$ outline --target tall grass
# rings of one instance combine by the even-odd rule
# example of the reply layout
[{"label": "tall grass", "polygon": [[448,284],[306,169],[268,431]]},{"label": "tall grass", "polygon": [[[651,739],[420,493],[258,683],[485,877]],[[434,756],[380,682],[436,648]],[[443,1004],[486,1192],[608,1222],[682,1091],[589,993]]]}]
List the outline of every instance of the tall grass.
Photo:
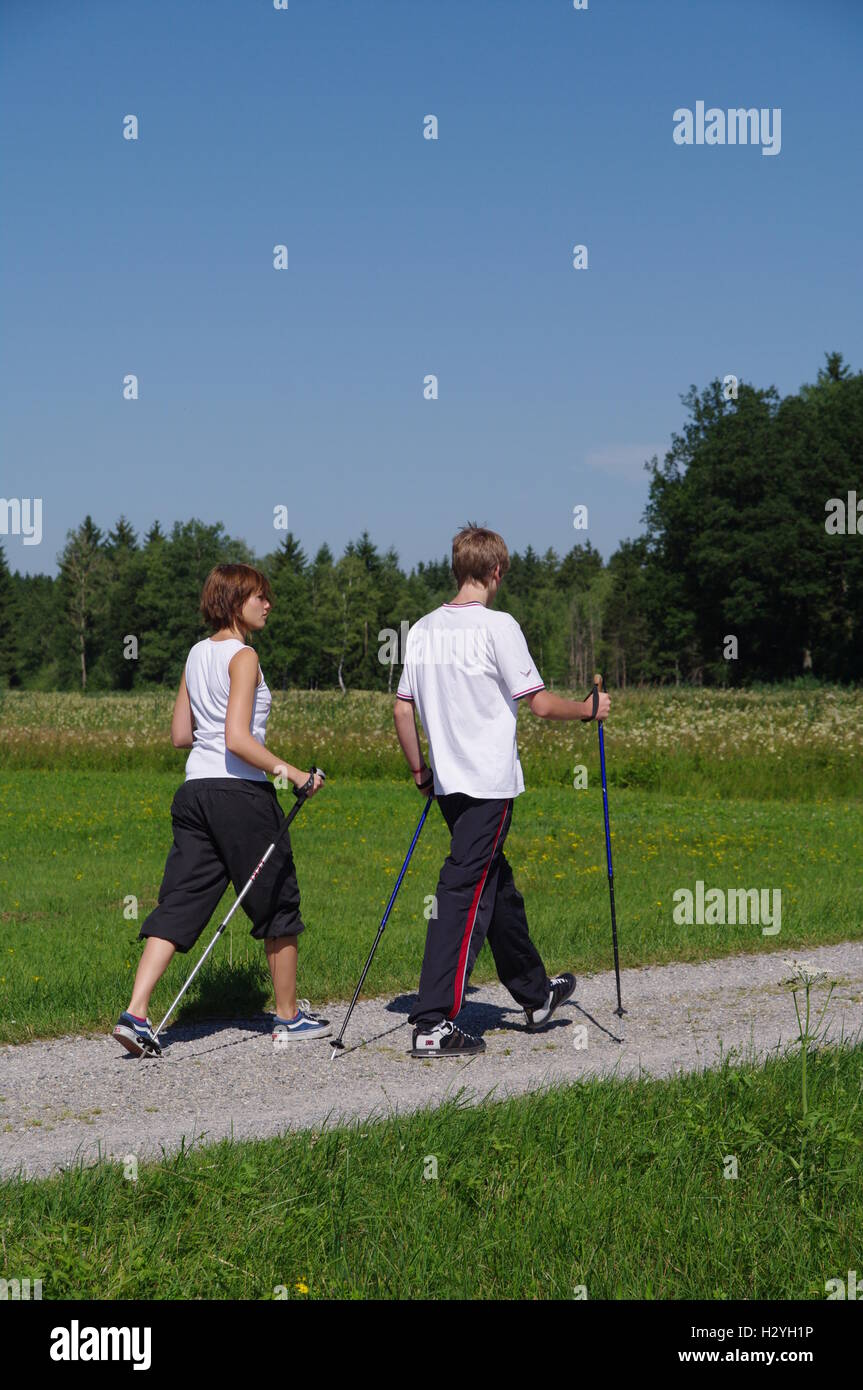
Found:
[{"label": "tall grass", "polygon": [[[863,786],[863,691],[799,686],[760,690],[653,689],[614,693],[612,715],[606,727],[610,784],[681,795],[807,800],[859,795]],[[0,696],[0,762],[11,768],[182,770],[185,755],[172,748],[169,737],[172,692],[87,696],[8,691]],[[382,693],[276,692],[268,732],[269,745],[300,766],[314,762],[343,777],[390,779],[404,774],[404,764],[393,733],[392,698]],[[519,744],[526,777],[533,786],[569,786],[577,763],[597,771],[596,737],[592,727],[539,721],[524,707],[519,716]]]}]

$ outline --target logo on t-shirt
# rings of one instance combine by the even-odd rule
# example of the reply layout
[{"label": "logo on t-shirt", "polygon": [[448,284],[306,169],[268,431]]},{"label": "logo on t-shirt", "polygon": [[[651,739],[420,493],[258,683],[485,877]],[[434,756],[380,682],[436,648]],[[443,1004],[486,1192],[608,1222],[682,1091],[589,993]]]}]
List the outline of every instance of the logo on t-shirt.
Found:
[{"label": "logo on t-shirt", "polygon": [[494,644],[491,631],[484,627],[446,629],[436,628],[415,630],[409,650],[409,657],[414,667],[454,665],[469,675],[488,674],[493,667]]}]

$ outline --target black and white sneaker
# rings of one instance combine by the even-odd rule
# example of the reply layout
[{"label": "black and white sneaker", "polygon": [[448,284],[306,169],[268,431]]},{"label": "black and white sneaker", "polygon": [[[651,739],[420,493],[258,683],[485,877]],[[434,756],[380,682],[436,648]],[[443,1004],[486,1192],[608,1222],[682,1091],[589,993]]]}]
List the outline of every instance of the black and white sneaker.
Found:
[{"label": "black and white sneaker", "polygon": [[475,1055],[486,1051],[486,1043],[481,1039],[465,1033],[454,1025],[450,1020],[445,1020],[429,1030],[414,1029],[411,1057],[434,1057]]},{"label": "black and white sneaker", "polygon": [[558,1007],[572,996],[576,986],[576,976],[570,972],[550,978],[550,992],[544,1008],[525,1009],[526,1025],[528,1031],[537,1031],[545,1027]]}]

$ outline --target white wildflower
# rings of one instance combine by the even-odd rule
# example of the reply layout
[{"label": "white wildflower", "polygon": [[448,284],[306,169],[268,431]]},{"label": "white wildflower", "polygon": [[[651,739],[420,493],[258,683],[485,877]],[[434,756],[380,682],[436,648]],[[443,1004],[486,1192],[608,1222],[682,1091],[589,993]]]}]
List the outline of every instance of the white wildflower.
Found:
[{"label": "white wildflower", "polygon": [[818,967],[812,961],[801,961],[794,958],[783,958],[785,964],[791,971],[791,976],[784,983],[795,987],[799,985],[810,986],[827,978],[827,971]]}]

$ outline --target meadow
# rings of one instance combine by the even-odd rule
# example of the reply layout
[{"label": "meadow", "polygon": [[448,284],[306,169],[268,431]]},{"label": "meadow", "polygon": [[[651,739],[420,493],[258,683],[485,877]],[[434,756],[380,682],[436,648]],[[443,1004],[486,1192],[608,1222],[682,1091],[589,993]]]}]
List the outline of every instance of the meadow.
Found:
[{"label": "meadow", "polygon": [[[794,951],[862,935],[858,864],[863,846],[863,807],[859,795],[863,700],[856,691],[772,693],[634,691],[616,699],[606,733],[617,907],[623,965],[698,959],[746,950]],[[111,1027],[126,999],[140,948],[138,927],[155,903],[171,835],[169,807],[185,761],[164,736],[171,705],[168,696],[32,696],[11,692],[2,701],[0,800],[0,1042]],[[272,742],[301,765],[316,761],[328,769],[328,784],[295,821],[293,840],[307,926],[300,948],[300,990],[317,1003],[350,996],[421,809],[421,800],[399,764],[387,696],[277,695]],[[610,967],[608,896],[595,732],[590,726],[552,726],[522,712],[520,742],[528,791],[518,800],[507,852],[527,903],[532,931],[550,969],[598,970]],[[422,835],[374,966],[369,993],[408,992],[415,988],[426,927],[425,913],[447,845],[442,819],[435,811]],[[263,953],[240,913],[180,1013],[182,1018],[255,1014],[272,1003]],[[765,937],[757,925],[680,925],[673,920],[673,893],[700,880],[707,886],[781,889],[782,933]],[[176,993],[178,965],[159,986],[151,1010],[157,1015]],[[495,977],[487,948],[474,972],[477,983]],[[571,782],[577,765],[587,768],[587,787],[576,791]]]},{"label": "meadow", "polygon": [[[787,686],[735,690],[676,688],[615,690],[607,731],[609,784],[690,796],[805,799],[859,796],[863,785],[863,691],[801,681]],[[58,770],[171,770],[181,781],[184,756],[171,747],[168,734],[174,693],[83,695],[13,691],[0,692],[0,768]],[[300,767],[315,762],[335,776],[374,780],[402,779],[404,767],[392,728],[393,697],[372,692],[275,692],[268,731],[271,747]],[[576,763],[597,771],[596,730],[538,720],[524,707],[519,717],[519,747],[529,785],[569,787]],[[560,692],[581,699],[585,692]]]}]

